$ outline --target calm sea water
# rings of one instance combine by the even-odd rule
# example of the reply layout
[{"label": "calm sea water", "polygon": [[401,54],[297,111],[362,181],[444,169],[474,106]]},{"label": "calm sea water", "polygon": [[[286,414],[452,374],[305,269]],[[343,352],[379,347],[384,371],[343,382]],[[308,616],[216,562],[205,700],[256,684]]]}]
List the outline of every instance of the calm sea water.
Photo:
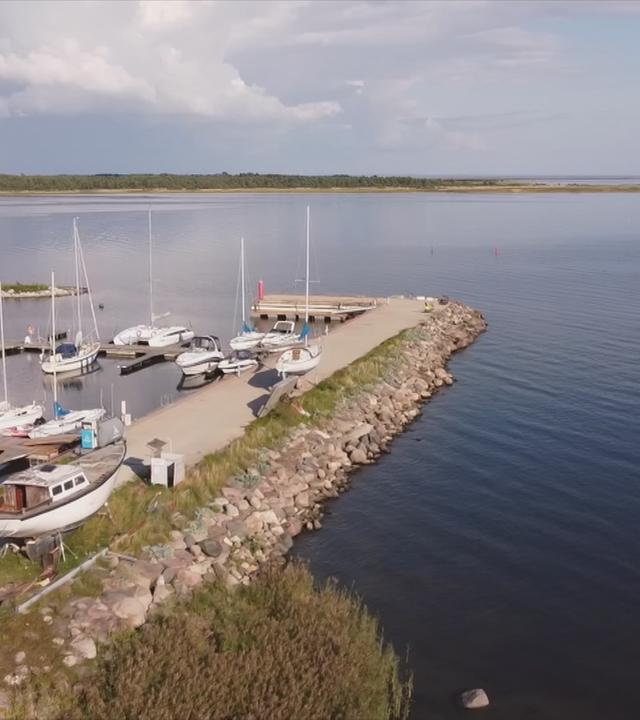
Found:
[{"label": "calm sea water", "polygon": [[[146,209],[154,207],[156,308],[172,311],[174,319],[229,337],[233,327],[239,236],[245,235],[252,279],[264,278],[268,289],[289,289],[300,275],[305,203],[311,202],[315,274],[320,292],[450,294],[482,309],[490,323],[489,332],[450,364],[459,381],[438,396],[381,462],[356,473],[353,490],[332,504],[322,532],[303,536],[295,549],[320,579],[331,576],[357,591],[376,614],[399,652],[407,650],[415,678],[415,719],[462,718],[450,699],[460,688],[482,685],[494,702],[484,716],[504,720],[627,720],[637,716],[634,690],[640,665],[640,533],[640,432],[638,371],[640,356],[640,197],[627,195],[559,196],[353,195],[257,195],[0,199],[0,276],[5,280],[45,280],[52,266],[61,281],[72,282],[70,219],[77,214],[96,301],[105,304],[99,316],[102,335],[147,317]],[[100,372],[74,381],[63,390],[67,405],[126,398],[137,415],[176,397],[179,373],[167,363],[121,379],[114,361],[103,360]],[[34,356],[10,357],[10,386],[14,401],[40,399],[46,391]],[[22,336],[28,323],[47,329],[47,303],[5,303],[9,335]],[[71,303],[60,303],[60,316],[71,318]]]}]

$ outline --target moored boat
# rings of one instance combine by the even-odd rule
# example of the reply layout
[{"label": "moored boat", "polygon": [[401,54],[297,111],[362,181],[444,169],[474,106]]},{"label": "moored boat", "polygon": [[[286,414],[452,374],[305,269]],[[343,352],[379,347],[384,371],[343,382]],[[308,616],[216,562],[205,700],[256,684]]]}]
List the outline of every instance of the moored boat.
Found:
[{"label": "moored boat", "polygon": [[0,434],[7,433],[18,428],[35,423],[43,416],[43,407],[33,402],[29,405],[19,406],[15,406],[10,403],[8,397],[8,383],[6,365],[6,354],[4,332],[4,316],[3,303],[2,284],[0,281],[0,348],[2,364],[2,369],[4,396],[4,400],[0,404]]},{"label": "moored boat", "polygon": [[183,325],[165,326],[156,326],[156,321],[171,314],[167,312],[156,316],[154,310],[153,287],[153,240],[151,214],[149,209],[148,216],[148,240],[149,262],[149,324],[141,324],[129,327],[117,333],[113,338],[113,344],[118,345],[146,344],[152,347],[165,347],[190,341],[194,336],[193,330]]},{"label": "moored boat", "polygon": [[219,363],[224,357],[224,353],[221,351],[219,338],[212,335],[210,336],[197,336],[193,338],[188,349],[177,357],[175,361],[178,366],[184,375],[189,376],[213,372],[217,368]]}]

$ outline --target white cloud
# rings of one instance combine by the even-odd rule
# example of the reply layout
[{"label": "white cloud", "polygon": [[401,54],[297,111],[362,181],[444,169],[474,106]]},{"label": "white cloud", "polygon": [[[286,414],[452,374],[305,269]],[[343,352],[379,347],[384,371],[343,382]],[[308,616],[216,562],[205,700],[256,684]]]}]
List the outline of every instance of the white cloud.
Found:
[{"label": "white cloud", "polygon": [[[246,121],[313,122],[340,113],[340,103],[324,97],[288,105],[263,87],[246,81],[226,56],[234,27],[239,21],[237,7],[209,2],[164,2],[154,0],[137,3],[95,3],[80,5],[55,2],[58,14],[54,21],[48,13],[40,14],[40,3],[28,4],[17,12],[10,6],[0,6],[0,78],[11,84],[11,90],[0,95],[3,114],[71,114],[105,109],[105,98],[109,99],[109,111],[191,116]],[[270,27],[266,21],[263,32]]]}]

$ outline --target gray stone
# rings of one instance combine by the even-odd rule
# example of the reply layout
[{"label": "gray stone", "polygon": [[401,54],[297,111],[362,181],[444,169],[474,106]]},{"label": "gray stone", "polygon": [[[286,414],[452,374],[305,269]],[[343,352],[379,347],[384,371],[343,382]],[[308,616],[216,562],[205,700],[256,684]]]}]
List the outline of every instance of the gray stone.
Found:
[{"label": "gray stone", "polygon": [[294,498],[294,502],[297,507],[302,507],[304,508],[309,507],[310,503],[309,491],[305,491],[300,493]]},{"label": "gray stone", "polygon": [[221,542],[213,538],[209,538],[201,542],[200,546],[205,555],[211,557],[216,558],[221,555],[223,549]]},{"label": "gray stone", "polygon": [[74,655],[72,654],[68,654],[63,658],[63,662],[66,667],[73,667],[79,663],[80,659]]},{"label": "gray stone", "polygon": [[170,585],[165,584],[157,586],[154,592],[153,599],[154,603],[160,603],[165,601],[169,598],[175,595],[175,589]]},{"label": "gray stone", "polygon": [[471,709],[477,709],[489,706],[489,700],[485,691],[480,688],[467,690],[461,693],[459,699],[460,703],[464,708]]},{"label": "gray stone", "polygon": [[125,621],[130,628],[135,628],[140,626],[145,622],[148,605],[145,601],[138,597],[124,597],[114,603],[112,607],[113,613],[119,618]]},{"label": "gray stone", "polygon": [[238,507],[231,503],[228,503],[225,507],[225,512],[229,517],[234,518],[239,516],[240,514]]},{"label": "gray stone", "polygon": [[361,448],[357,448],[351,453],[350,458],[351,462],[355,464],[365,464],[367,461],[367,456],[365,451]]},{"label": "gray stone", "polygon": [[344,443],[351,443],[356,444],[363,437],[369,434],[373,429],[373,425],[366,423],[362,423],[348,433],[344,439]]},{"label": "gray stone", "polygon": [[26,657],[26,653],[24,651],[20,651],[15,654],[14,660],[17,665],[21,664],[25,661]]},{"label": "gray stone", "polygon": [[93,639],[85,635],[79,635],[70,643],[74,654],[85,659],[93,659],[97,656],[97,651],[95,643]]}]

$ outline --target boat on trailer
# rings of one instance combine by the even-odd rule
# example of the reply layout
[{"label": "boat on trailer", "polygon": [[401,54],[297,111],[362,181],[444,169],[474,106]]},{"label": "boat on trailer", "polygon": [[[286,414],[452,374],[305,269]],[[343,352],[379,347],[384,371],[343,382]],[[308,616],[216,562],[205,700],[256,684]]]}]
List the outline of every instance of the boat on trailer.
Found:
[{"label": "boat on trailer", "polygon": [[67,464],[45,464],[11,474],[0,485],[0,539],[15,538],[35,538],[42,535],[69,530],[79,526],[95,513],[106,503],[114,489],[118,471],[125,457],[126,447],[124,440],[120,440],[115,443],[88,453]]},{"label": "boat on trailer", "polygon": [[209,336],[197,336],[193,338],[188,349],[177,357],[175,361],[185,376],[190,376],[213,372],[216,370],[220,362],[224,358],[224,354],[221,349],[220,339],[216,336],[211,335]]},{"label": "boat on trailer", "polygon": [[318,342],[309,343],[310,328],[308,323],[309,319],[309,274],[310,222],[310,209],[307,205],[306,224],[306,263],[305,286],[305,321],[298,340],[304,342],[304,347],[294,347],[287,350],[277,359],[276,368],[283,379],[290,375],[303,375],[316,368],[320,362],[322,349]]},{"label": "boat on trailer", "polygon": [[54,405],[54,419],[35,426],[28,434],[29,439],[34,439],[66,434],[78,431],[82,427],[83,423],[98,421],[104,417],[106,413],[105,409],[101,408],[86,409],[74,411],[66,411],[56,402]]}]

